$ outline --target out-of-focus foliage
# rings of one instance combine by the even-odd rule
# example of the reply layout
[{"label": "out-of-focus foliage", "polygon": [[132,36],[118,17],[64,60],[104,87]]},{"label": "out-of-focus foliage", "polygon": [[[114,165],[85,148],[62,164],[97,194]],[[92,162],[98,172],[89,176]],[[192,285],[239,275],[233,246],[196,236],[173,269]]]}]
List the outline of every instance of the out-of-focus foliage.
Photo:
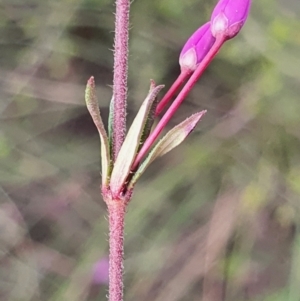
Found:
[{"label": "out-of-focus foliage", "polygon": [[[299,50],[300,44],[299,21],[300,5],[298,0],[278,1],[254,1],[249,19],[240,34],[225,45],[188,98],[172,122],[178,122],[197,110],[207,109],[208,113],[187,142],[151,166],[138,184],[126,218],[125,300],[162,301],[206,300],[298,301],[300,297],[300,236],[299,232],[300,176],[300,65]],[[104,300],[107,290],[105,273],[107,253],[107,232],[106,209],[100,195],[99,137],[84,105],[84,86],[90,75],[95,76],[101,108],[106,120],[112,85],[114,2],[105,0],[2,0],[0,8],[0,244],[0,300],[73,300]],[[209,19],[215,1],[177,0],[136,0],[132,2],[129,80],[129,121],[146,95],[150,78],[168,87],[179,73],[178,56],[183,44],[192,32]]]}]

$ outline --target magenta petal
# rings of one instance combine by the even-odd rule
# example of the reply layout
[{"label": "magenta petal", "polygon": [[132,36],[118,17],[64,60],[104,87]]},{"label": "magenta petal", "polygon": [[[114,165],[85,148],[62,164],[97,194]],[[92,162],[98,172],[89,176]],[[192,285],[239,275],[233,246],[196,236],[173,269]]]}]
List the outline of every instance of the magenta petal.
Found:
[{"label": "magenta petal", "polygon": [[213,36],[222,35],[228,39],[232,38],[237,35],[240,30],[246,21],[249,13],[250,8],[251,0],[220,0],[216,6],[212,14],[211,19],[211,31]]},{"label": "magenta petal", "polygon": [[179,63],[182,70],[185,69],[192,71],[194,71],[198,65],[203,59],[206,55],[214,43],[215,39],[212,35],[210,29],[210,22],[207,22],[193,33],[187,41],[184,46],[180,54],[179,59]]}]

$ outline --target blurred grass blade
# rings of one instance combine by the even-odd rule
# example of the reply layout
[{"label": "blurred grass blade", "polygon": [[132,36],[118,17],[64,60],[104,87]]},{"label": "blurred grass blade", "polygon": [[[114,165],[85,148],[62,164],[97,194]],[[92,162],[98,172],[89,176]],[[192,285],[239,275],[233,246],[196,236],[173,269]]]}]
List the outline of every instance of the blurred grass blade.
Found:
[{"label": "blurred grass blade", "polygon": [[162,85],[155,87],[152,81],[149,92],[134,120],[130,128],[123,144],[121,148],[115,163],[113,169],[110,182],[111,191],[114,193],[118,193],[122,188],[130,172],[132,164],[140,147],[141,139],[143,135],[146,125],[150,116],[151,119],[151,112],[152,106],[157,96],[160,91],[164,86]]},{"label": "blurred grass blade", "polygon": [[104,127],[102,119],[101,119],[99,107],[95,91],[95,84],[94,77],[91,77],[88,81],[85,92],[85,99],[88,110],[98,131],[100,137],[101,145],[101,153],[102,175],[102,185],[106,186],[108,183],[110,170],[110,160],[109,143],[106,131]]},{"label": "blurred grass blade", "polygon": [[300,277],[300,272],[299,268],[300,264],[300,234],[299,224],[296,228],[296,236],[294,240],[292,251],[291,265],[291,269],[289,283],[289,288],[288,301],[297,301],[299,300],[300,292],[300,287],[299,283]]},{"label": "blurred grass blade", "polygon": [[113,131],[114,113],[114,94],[110,102],[109,112],[108,125],[108,132],[109,150],[112,157],[113,151],[113,147],[114,143],[113,138]]},{"label": "blurred grass blade", "polygon": [[149,154],[145,160],[140,166],[133,177],[129,185],[129,189],[131,189],[149,165],[157,158],[162,156],[170,151],[184,141],[186,137],[190,134],[200,120],[202,116],[207,112],[205,111],[201,111],[191,116],[176,126],[167,133],[156,145]]}]

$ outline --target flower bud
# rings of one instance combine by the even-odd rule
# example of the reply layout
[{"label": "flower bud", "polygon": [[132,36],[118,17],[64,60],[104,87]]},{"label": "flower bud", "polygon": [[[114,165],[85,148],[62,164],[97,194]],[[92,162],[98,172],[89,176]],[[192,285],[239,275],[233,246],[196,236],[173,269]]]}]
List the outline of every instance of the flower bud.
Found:
[{"label": "flower bud", "polygon": [[194,71],[206,55],[214,43],[216,39],[212,36],[210,28],[210,22],[208,22],[202,26],[196,31],[190,37],[185,44],[180,54],[179,61],[180,66],[182,71],[185,70]]},{"label": "flower bud", "polygon": [[240,31],[246,20],[248,16],[250,7],[251,0],[220,0],[216,6],[212,14],[211,19],[211,31],[213,36],[216,37],[220,35],[226,38],[226,39],[230,39],[234,37]]}]

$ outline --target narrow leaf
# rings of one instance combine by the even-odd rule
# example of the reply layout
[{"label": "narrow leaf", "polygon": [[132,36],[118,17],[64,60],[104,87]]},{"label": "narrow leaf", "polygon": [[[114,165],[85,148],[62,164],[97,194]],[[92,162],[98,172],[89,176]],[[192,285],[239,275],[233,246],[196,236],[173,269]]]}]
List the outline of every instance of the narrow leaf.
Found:
[{"label": "narrow leaf", "polygon": [[151,84],[150,90],[134,120],[130,128],[123,144],[121,148],[113,168],[110,181],[110,186],[113,193],[117,194],[121,191],[130,172],[132,164],[133,163],[139,148],[143,132],[148,119],[148,116],[152,107],[152,105],[156,98],[159,92],[163,87],[162,85],[155,87]]},{"label": "narrow leaf", "polygon": [[187,136],[191,133],[201,118],[207,111],[201,111],[191,116],[176,126],[167,133],[155,146],[149,154],[145,160],[139,167],[132,178],[128,187],[130,190],[134,186],[137,181],[147,168],[155,159],[164,155],[170,151],[184,141]]},{"label": "narrow leaf", "polygon": [[94,77],[92,77],[88,80],[85,92],[85,99],[88,110],[98,131],[100,137],[101,145],[101,151],[102,173],[102,185],[108,185],[109,176],[110,156],[109,147],[109,143],[106,131],[104,127],[102,119],[101,119],[99,107],[95,91],[95,84]]},{"label": "narrow leaf", "polygon": [[[156,108],[158,103],[157,95],[151,105],[148,115],[141,137],[138,150],[139,151],[148,137],[151,131],[153,124],[154,124]],[[149,94],[151,91],[151,90],[155,88],[155,83],[152,79],[151,81]]]}]

